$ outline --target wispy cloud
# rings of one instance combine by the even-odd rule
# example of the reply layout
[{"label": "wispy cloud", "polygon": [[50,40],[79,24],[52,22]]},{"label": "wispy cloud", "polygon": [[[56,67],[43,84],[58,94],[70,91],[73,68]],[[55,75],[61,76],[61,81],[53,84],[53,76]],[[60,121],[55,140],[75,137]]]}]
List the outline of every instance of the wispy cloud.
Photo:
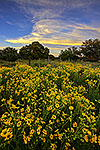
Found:
[{"label": "wispy cloud", "polygon": [[9,39],[5,40],[8,42],[15,43],[28,44],[35,40],[35,41],[38,40],[42,43],[45,44],[62,45],[80,45],[82,42],[84,40],[91,37],[91,38],[93,37],[100,38],[100,28],[97,28],[83,24],[82,24],[71,22],[67,24],[68,23],[61,22],[57,20],[53,20],[47,19],[49,20],[42,20],[36,23],[34,26],[31,34],[17,39]]},{"label": "wispy cloud", "polygon": [[9,21],[6,21],[7,24],[12,25],[14,24]]},{"label": "wispy cloud", "polygon": [[20,8],[20,10],[24,11],[24,12],[32,17],[32,22],[36,21],[34,20],[48,19],[53,18],[59,16],[59,14],[61,14],[66,7],[66,3],[68,5],[67,1],[68,2],[70,0],[61,0],[63,1],[59,0],[10,0],[15,2],[17,3],[19,8]]},{"label": "wispy cloud", "polygon": [[[80,9],[84,8],[90,8],[87,10],[91,10],[90,7],[91,6],[95,3],[99,1],[97,0],[83,0],[85,1],[77,0],[9,0],[15,2],[17,2],[16,3],[22,12],[23,11],[27,17],[27,18],[31,18],[31,20],[30,24],[34,25],[33,26],[31,33],[28,35],[14,39],[6,39],[6,42],[15,43],[25,44],[29,44],[33,42],[34,41],[38,41],[45,45],[51,45],[48,47],[52,49],[50,50],[58,53],[58,51],[66,46],[74,46],[72,45],[78,46],[82,44],[82,40],[83,41],[90,38],[100,38],[100,27],[98,27],[93,24],[92,25],[90,20],[90,24],[84,23],[80,23],[79,19],[78,17],[78,21],[73,20],[68,16],[70,11],[74,9],[74,11],[80,8]],[[65,13],[66,11],[66,15],[64,16],[61,14]],[[62,47],[55,47],[59,45]],[[10,22],[7,23],[10,24]],[[24,26],[21,27],[24,28]]]},{"label": "wispy cloud", "polygon": [[62,13],[63,13],[64,9],[67,12],[72,9],[74,8],[78,9],[76,8],[86,8],[96,3],[99,3],[100,4],[98,0],[83,0],[85,1],[79,0],[9,0],[17,3],[19,8],[23,11],[27,13],[27,14],[32,16],[33,18],[33,22],[35,18],[36,19],[48,19],[53,18],[58,16]]},{"label": "wispy cloud", "polygon": [[72,2],[72,7],[74,8],[78,8],[85,7],[85,8],[94,3],[99,0],[83,0],[85,1],[79,0],[71,0]]}]

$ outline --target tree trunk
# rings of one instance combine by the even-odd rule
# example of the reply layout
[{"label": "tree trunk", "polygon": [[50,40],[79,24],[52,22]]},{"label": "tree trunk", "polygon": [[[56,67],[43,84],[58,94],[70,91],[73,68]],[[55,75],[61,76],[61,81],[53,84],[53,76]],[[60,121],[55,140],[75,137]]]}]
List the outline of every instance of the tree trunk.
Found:
[{"label": "tree trunk", "polygon": [[29,66],[31,66],[31,58],[29,56]]}]

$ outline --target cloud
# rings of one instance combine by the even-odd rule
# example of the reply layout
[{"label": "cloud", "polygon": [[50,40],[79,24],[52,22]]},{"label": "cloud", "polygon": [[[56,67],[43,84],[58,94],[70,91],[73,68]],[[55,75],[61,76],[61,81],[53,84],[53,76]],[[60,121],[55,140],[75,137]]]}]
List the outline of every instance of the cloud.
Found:
[{"label": "cloud", "polygon": [[[17,43],[24,44],[29,44],[33,42],[34,41],[38,41],[42,44],[47,45],[45,46],[49,45],[49,49],[50,47],[52,51],[59,51],[56,49],[64,48],[67,46],[78,46],[82,44],[82,40],[83,41],[90,38],[100,38],[100,27],[96,27],[95,25],[91,25],[83,23],[77,23],[81,21],[80,20],[76,21],[77,22],[71,20],[73,19],[68,15],[71,13],[75,12],[76,9],[76,11],[80,8],[82,11],[82,8],[89,8],[88,10],[91,12],[90,6],[91,6],[99,0],[83,0],[85,1],[77,0],[9,0],[16,2],[21,11],[28,17],[26,18],[30,17],[31,19],[30,25],[31,23],[33,26],[32,30],[30,34],[16,39],[6,39],[6,42],[13,43],[13,44]],[[61,47],[57,47],[55,46],[61,45]],[[65,13],[66,12],[65,16],[61,14]],[[87,13],[83,14],[86,15],[86,14]]]},{"label": "cloud", "polygon": [[100,32],[100,28],[97,28],[86,25],[85,24],[77,23],[77,26],[69,25],[71,26],[77,28],[75,29],[88,30]]},{"label": "cloud", "polygon": [[47,20],[41,20],[37,22],[36,23],[33,27],[33,31],[32,32],[36,31],[37,32],[40,34],[49,34],[59,32],[61,30],[63,29],[61,28],[66,28],[62,26],[65,25],[65,24],[58,21],[59,20],[55,20],[51,19],[53,20],[49,19],[45,19]]},{"label": "cloud", "polygon": [[16,43],[25,44],[29,44],[33,42],[31,41],[38,40],[38,38],[33,38],[35,37],[31,38],[24,38],[14,39],[10,39],[9,41],[9,39],[5,41],[12,43]]},{"label": "cloud", "polygon": [[[7,39],[6,41],[8,42],[15,43],[28,44],[38,40],[39,41],[43,44],[47,44],[60,45],[80,45],[81,43],[80,41],[76,40],[76,41],[70,38],[70,35],[68,37],[68,32],[69,30],[69,34],[71,34],[72,31],[71,30],[72,26],[71,28],[70,26],[66,24],[56,20],[52,20],[48,19],[49,20],[42,20],[36,23],[35,26],[34,26],[31,34],[23,37],[21,37],[17,39]],[[67,30],[67,33],[63,32],[63,30]]]},{"label": "cloud", "polygon": [[[6,47],[10,47],[8,46],[1,46],[0,49],[1,50],[5,49]],[[18,50],[22,47],[21,46],[19,47],[12,47]]]},{"label": "cloud", "polygon": [[6,21],[7,24],[12,25],[13,25],[10,21]]},{"label": "cloud", "polygon": [[32,17],[32,22],[36,21],[34,20],[48,19],[53,18],[58,16],[63,12],[66,7],[66,3],[68,5],[69,0],[61,0],[63,1],[59,0],[9,0],[15,2],[16,2],[17,6],[19,7],[21,11],[23,11],[28,15]]},{"label": "cloud", "polygon": [[79,0],[72,0],[72,7],[75,8],[80,8],[85,7],[85,8],[94,3],[99,0],[83,0],[85,1]]},{"label": "cloud", "polygon": [[46,19],[48,20],[41,20],[37,22],[36,23],[33,27],[32,33],[26,36],[18,38],[19,39],[8,39],[5,41],[12,43],[30,44],[31,43],[34,41],[39,41],[43,44],[61,45],[81,45],[82,41],[86,39],[94,37],[96,38],[100,38],[100,28],[96,28],[91,26],[89,26],[85,24],[81,24],[73,22],[66,23],[56,20]]},{"label": "cloud", "polygon": [[70,40],[52,40],[48,39],[50,40],[45,39],[41,40],[37,38],[32,38],[26,39],[20,38],[16,40],[10,39],[11,40],[6,40],[7,42],[14,43],[27,44],[29,44],[33,42],[34,41],[39,41],[43,44],[47,44],[58,45],[77,45],[75,46],[83,44],[82,43],[82,42]]},{"label": "cloud", "polygon": [[33,18],[33,22],[35,18],[36,19],[47,19],[47,18],[49,19],[59,15],[60,14],[65,10],[66,12],[71,9],[76,8],[76,9],[79,8],[86,8],[92,5],[93,4],[100,2],[97,0],[83,0],[85,1],[79,0],[9,0],[15,2],[16,2],[18,6],[20,9],[28,14],[30,14]]},{"label": "cloud", "polygon": [[2,50],[6,47],[2,46],[1,45],[0,50]]},{"label": "cloud", "polygon": [[38,37],[40,37],[40,34],[33,32],[32,35]]}]

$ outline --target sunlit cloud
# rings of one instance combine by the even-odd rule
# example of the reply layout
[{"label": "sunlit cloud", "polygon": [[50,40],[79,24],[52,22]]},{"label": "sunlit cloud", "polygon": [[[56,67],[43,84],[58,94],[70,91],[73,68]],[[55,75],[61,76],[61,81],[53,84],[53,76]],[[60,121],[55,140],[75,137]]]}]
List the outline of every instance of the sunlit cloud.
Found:
[{"label": "sunlit cloud", "polygon": [[67,40],[63,41],[65,40],[50,40],[52,41],[48,40],[44,40],[46,41],[41,41],[41,43],[46,44],[58,45],[62,44],[63,45],[67,45],[71,46],[69,45],[74,46],[78,46],[82,44],[82,42],[77,42],[79,41],[75,42],[77,41]]},{"label": "sunlit cloud", "polygon": [[[51,49],[51,51],[55,53],[57,52],[58,53],[60,49],[64,49],[69,46],[80,46],[84,40],[91,38],[100,38],[100,28],[97,24],[99,24],[100,22],[98,19],[96,24],[95,20],[91,20],[91,17],[89,21],[89,22],[86,20],[88,17],[88,11],[90,16],[97,13],[99,17],[99,13],[95,8],[95,12],[92,11],[95,3],[100,4],[98,0],[83,0],[85,1],[77,0],[8,0],[14,2],[15,2],[16,5],[28,20],[29,18],[30,22],[28,22],[31,26],[31,31],[27,32],[29,34],[24,33],[25,36],[20,36],[16,38],[6,38],[6,43],[15,45],[19,44],[18,46],[21,44],[30,44],[34,41],[38,41],[45,46],[49,45],[49,49]],[[22,19],[20,22],[16,22],[16,24],[20,29],[16,30],[18,31],[22,31],[28,23],[24,24]],[[11,24],[10,20],[5,22],[11,25]],[[86,17],[82,20],[83,16],[87,16],[87,18]],[[80,13],[82,15],[84,15],[80,17]],[[58,46],[60,47],[55,47]]]},{"label": "sunlit cloud", "polygon": [[[5,46],[1,46],[0,49],[1,50],[5,49],[7,47]],[[15,48],[17,50],[18,50],[22,47],[21,46],[19,47],[12,47]],[[8,47],[9,47],[9,46],[8,45]]]},{"label": "sunlit cloud", "polygon": [[26,44],[30,44],[32,41],[37,40],[39,39],[37,38],[28,38],[30,39],[26,38],[21,38],[14,40],[15,39],[7,40],[6,39],[7,42],[14,43]]},{"label": "sunlit cloud", "polygon": [[2,50],[6,47],[2,46],[1,45],[0,50]]},{"label": "sunlit cloud", "polygon": [[73,27],[77,29],[87,30],[91,30],[95,31],[100,32],[100,28],[97,28],[86,25],[77,23],[76,25],[78,26],[72,25],[68,25],[71,27]]},{"label": "sunlit cloud", "polygon": [[32,35],[38,37],[40,36],[40,34],[33,32]]},{"label": "sunlit cloud", "polygon": [[78,46],[82,44],[82,41],[88,38],[90,38],[90,34],[92,38],[94,36],[99,38],[100,36],[99,31],[100,33],[100,28],[97,28],[83,24],[75,23],[73,21],[73,25],[72,26],[72,22],[67,23],[69,24],[63,22],[63,23],[57,20],[52,20],[48,19],[46,20],[41,20],[37,22],[36,23],[33,27],[32,33],[29,35],[16,39],[8,39],[5,41],[12,43],[30,44],[31,43],[38,40],[39,41],[43,44],[61,45],[72,45]]},{"label": "sunlit cloud", "polygon": [[65,40],[48,40],[44,39],[46,40],[41,40],[34,38],[26,39],[20,38],[16,40],[11,39],[13,40],[6,40],[7,42],[14,43],[28,44],[29,44],[33,42],[33,41],[37,41],[37,40],[41,42],[43,44],[47,44],[58,45],[62,45],[60,44],[65,45],[74,45],[78,46],[82,44],[82,42],[78,42],[77,40],[77,42],[70,40],[69,41],[67,40],[63,41]]}]

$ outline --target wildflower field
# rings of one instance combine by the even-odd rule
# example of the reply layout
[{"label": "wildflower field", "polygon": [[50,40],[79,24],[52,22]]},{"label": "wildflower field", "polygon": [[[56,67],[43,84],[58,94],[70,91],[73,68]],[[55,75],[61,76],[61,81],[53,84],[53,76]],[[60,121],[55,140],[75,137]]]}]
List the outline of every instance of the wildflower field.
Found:
[{"label": "wildflower field", "polygon": [[0,139],[1,137],[0,149],[5,150],[100,150],[100,68],[92,68],[88,66],[84,66],[80,64],[77,64],[61,62],[62,63],[56,63],[55,65],[49,64],[43,67],[33,67],[23,64],[18,64],[12,68],[8,68],[4,67],[0,68],[0,92],[1,116]]}]

